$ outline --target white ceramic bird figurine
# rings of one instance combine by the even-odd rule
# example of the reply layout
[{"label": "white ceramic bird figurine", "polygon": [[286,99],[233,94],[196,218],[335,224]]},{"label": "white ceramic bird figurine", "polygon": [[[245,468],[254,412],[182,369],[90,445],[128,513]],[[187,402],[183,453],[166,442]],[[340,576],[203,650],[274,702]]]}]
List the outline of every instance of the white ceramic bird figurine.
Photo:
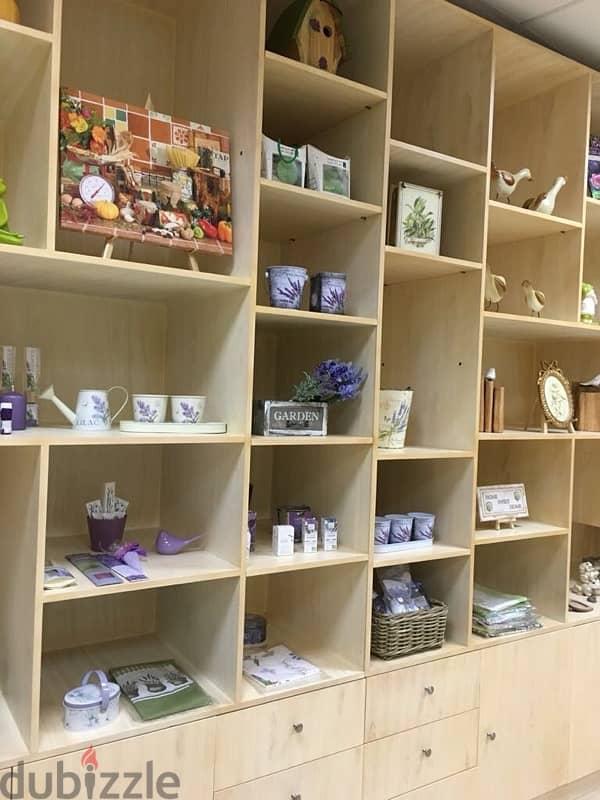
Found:
[{"label": "white ceramic bird figurine", "polygon": [[523,204],[523,208],[536,211],[540,213],[551,215],[554,211],[557,195],[567,182],[566,177],[557,177],[551,189],[546,192],[539,195],[535,198],[530,198]]},{"label": "white ceramic bird figurine", "polygon": [[526,302],[528,307],[535,316],[540,317],[546,301],[544,293],[534,288],[530,281],[524,279],[522,286]]},{"label": "white ceramic bird figurine", "polygon": [[491,167],[492,172],[491,179],[491,186],[493,195],[495,200],[510,202],[510,198],[516,189],[521,180],[526,179],[530,181],[532,180],[531,172],[528,168],[524,168],[515,173],[498,169],[493,161]]},{"label": "white ceramic bird figurine", "polygon": [[494,304],[496,307],[495,311],[498,311],[500,302],[506,293],[507,289],[507,282],[504,276],[498,275],[493,273],[487,264],[485,278],[485,295],[486,307],[491,308]]}]

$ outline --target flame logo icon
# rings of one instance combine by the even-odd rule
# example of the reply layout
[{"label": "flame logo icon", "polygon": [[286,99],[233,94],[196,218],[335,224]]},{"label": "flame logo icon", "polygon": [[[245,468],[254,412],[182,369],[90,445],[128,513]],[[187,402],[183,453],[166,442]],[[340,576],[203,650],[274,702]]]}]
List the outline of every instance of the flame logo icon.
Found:
[{"label": "flame logo icon", "polygon": [[92,745],[82,754],[81,761],[82,768],[86,768],[90,767],[97,771],[98,767],[98,762],[95,749]]}]

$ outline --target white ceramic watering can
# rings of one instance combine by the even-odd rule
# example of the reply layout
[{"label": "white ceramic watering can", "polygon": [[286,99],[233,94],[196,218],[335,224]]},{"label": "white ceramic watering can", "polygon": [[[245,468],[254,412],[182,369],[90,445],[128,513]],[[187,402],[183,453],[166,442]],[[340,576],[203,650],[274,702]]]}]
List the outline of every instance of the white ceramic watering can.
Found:
[{"label": "white ceramic watering can", "polygon": [[[53,384],[40,394],[41,399],[51,400],[77,430],[90,430],[103,431],[110,430],[112,423],[118,416],[124,408],[129,398],[127,390],[121,386],[114,386],[107,390],[99,389],[83,389],[79,391],[75,413],[55,395]],[[121,390],[125,396],[123,403],[115,414],[111,417],[109,405],[109,394],[115,390]]]}]

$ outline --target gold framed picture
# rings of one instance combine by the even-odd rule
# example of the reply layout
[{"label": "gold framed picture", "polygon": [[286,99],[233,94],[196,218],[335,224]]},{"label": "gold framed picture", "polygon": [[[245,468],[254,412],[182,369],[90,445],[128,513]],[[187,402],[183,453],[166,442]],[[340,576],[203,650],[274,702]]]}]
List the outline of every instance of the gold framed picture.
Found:
[{"label": "gold framed picture", "polygon": [[545,422],[557,428],[573,431],[574,403],[570,383],[555,360],[551,362],[542,362],[538,375],[537,384],[540,402]]}]

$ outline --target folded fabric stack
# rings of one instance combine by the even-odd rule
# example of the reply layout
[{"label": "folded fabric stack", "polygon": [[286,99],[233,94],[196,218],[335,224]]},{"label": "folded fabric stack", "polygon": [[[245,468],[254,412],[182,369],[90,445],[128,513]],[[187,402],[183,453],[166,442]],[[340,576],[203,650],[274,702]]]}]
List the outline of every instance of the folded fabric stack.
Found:
[{"label": "folded fabric stack", "polygon": [[474,588],[473,603],[473,632],[487,638],[497,637],[514,633],[528,631],[542,627],[535,609],[528,597],[499,592],[493,589],[476,584]]}]

